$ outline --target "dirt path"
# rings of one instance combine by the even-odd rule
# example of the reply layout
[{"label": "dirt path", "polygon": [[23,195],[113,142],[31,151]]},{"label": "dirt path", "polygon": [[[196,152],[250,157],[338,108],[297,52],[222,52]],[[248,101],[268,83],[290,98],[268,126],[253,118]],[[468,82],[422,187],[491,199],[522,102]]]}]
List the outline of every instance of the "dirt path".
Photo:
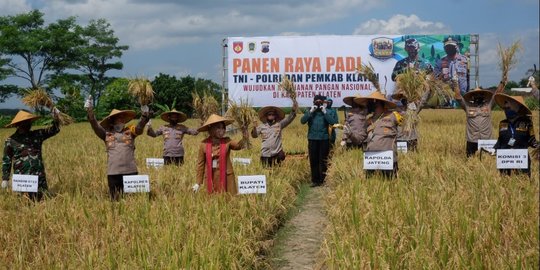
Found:
[{"label": "dirt path", "polygon": [[312,269],[316,268],[317,260],[320,254],[319,253],[324,236],[323,232],[327,223],[324,205],[324,194],[329,191],[324,187],[312,188],[306,191],[306,195],[301,204],[296,210],[292,217],[284,226],[280,231],[276,240],[275,255],[272,261],[272,269]]}]

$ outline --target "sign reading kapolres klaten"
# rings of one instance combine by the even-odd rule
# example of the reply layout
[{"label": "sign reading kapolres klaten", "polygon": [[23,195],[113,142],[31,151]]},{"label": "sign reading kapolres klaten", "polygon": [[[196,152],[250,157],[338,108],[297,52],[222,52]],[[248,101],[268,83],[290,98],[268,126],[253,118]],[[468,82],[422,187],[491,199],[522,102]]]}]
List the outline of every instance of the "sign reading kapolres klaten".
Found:
[{"label": "sign reading kapolres klaten", "polygon": [[[311,105],[314,95],[323,95],[334,100],[334,106],[342,106],[344,97],[354,95],[368,95],[375,90],[374,86],[356,71],[358,65],[371,63],[378,74],[379,82],[386,94],[391,94],[394,90],[394,74],[398,73],[406,67],[425,69],[436,73],[441,77],[451,78],[451,73],[455,73],[467,80],[469,47],[470,35],[374,35],[370,36],[300,36],[250,37],[231,37],[227,39],[228,60],[227,65],[228,94],[231,100],[238,101],[247,99],[256,107],[271,105],[285,107],[291,106],[290,99],[280,90],[278,85],[283,76],[288,76],[295,83],[298,99],[301,106]],[[460,61],[448,59],[444,44],[455,45]]]}]

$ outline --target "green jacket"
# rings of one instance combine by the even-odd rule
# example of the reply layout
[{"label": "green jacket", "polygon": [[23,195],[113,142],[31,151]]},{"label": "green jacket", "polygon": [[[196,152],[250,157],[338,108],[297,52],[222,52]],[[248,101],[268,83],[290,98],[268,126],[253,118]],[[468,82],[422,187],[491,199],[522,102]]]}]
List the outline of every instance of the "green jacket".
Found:
[{"label": "green jacket", "polygon": [[311,114],[308,108],[301,119],[301,124],[308,124],[308,140],[329,140],[329,135],[328,130],[329,126],[337,123],[338,121],[337,117],[337,113],[332,113],[329,109],[326,114],[325,114],[318,110]]}]

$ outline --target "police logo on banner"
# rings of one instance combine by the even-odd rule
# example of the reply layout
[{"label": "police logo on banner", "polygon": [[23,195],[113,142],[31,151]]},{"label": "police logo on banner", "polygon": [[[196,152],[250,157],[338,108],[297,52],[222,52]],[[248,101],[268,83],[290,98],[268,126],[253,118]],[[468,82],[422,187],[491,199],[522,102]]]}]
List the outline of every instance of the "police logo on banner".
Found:
[{"label": "police logo on banner", "polygon": [[381,60],[385,60],[390,58],[393,57],[393,53],[394,43],[392,39],[390,38],[382,37],[378,37],[380,38],[376,38],[372,39],[371,48],[372,56],[376,58]]},{"label": "police logo on banner", "polygon": [[261,51],[263,53],[268,53],[270,50],[270,42],[268,41],[262,41],[261,44],[261,48],[262,46]]},{"label": "police logo on banner", "polygon": [[240,54],[243,50],[243,42],[233,42],[233,51],[238,54],[239,52]]}]

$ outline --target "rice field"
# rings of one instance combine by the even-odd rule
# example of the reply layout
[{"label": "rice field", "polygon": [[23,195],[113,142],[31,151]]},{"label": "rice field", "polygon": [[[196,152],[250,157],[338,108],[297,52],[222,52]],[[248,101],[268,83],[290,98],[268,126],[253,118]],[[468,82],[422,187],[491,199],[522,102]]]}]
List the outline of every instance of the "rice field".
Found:
[{"label": "rice field", "polygon": [[[183,167],[146,168],[143,160],[148,157],[162,157],[162,138],[153,138],[143,135],[136,139],[136,155],[140,174],[149,174],[151,182],[151,195],[130,195],[118,203],[110,203],[107,190],[105,145],[93,133],[88,123],[80,123],[61,128],[61,132],[44,143],[44,158],[52,197],[35,204],[9,191],[0,191],[0,269],[235,269],[270,269],[267,258],[276,230],[293,204],[299,184],[309,181],[309,167],[307,159],[290,159],[278,170],[263,169],[259,163],[260,140],[252,139],[253,149],[233,152],[234,157],[253,158],[251,166],[235,165],[235,175],[266,174],[269,194],[240,196],[193,194],[190,187],[195,183],[196,148],[206,134],[185,137],[186,158]],[[334,155],[328,178],[329,191],[325,199],[329,223],[321,249],[321,261],[328,269],[448,269],[471,268],[504,269],[538,269],[539,187],[537,162],[533,162],[533,178],[499,176],[495,168],[495,158],[488,156],[465,159],[465,116],[462,110],[425,110],[421,112],[419,152],[400,155],[398,180],[364,179],[360,151],[339,151]],[[284,130],[284,149],[290,153],[307,152],[306,128],[296,120]],[[13,133],[14,129],[0,129],[0,139],[4,140]],[[494,114],[493,127],[504,115],[498,110]],[[200,121],[193,119],[187,121],[186,126],[195,127]],[[152,122],[155,128],[164,123],[157,119]]]}]

